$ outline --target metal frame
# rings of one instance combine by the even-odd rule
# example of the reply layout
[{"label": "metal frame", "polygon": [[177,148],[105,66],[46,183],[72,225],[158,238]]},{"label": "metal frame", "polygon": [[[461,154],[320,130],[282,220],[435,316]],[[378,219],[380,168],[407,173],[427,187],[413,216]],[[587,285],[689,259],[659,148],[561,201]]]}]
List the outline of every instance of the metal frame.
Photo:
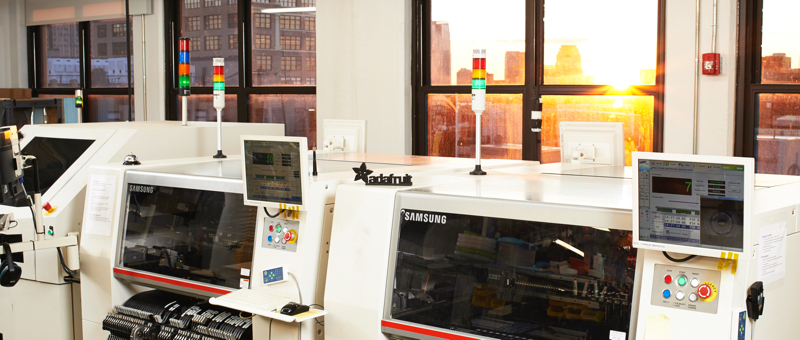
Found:
[{"label": "metal frame", "polygon": [[736,118],[734,152],[734,156],[751,157],[757,156],[755,148],[756,108],[758,95],[764,93],[795,93],[800,94],[800,86],[796,84],[761,84],[762,54],[761,44],[762,40],[761,29],[763,25],[763,8],[764,0],[743,1],[739,9],[738,56],[738,70],[736,96]]},{"label": "metal frame", "polygon": [[[663,152],[664,86],[666,32],[666,0],[658,0],[656,84],[652,85],[631,86],[628,90],[620,91],[608,85],[544,85],[544,0],[526,0],[526,17],[535,19],[526,21],[525,81],[520,85],[499,85],[487,87],[487,94],[519,94],[523,95],[522,122],[522,159],[527,160],[541,160],[541,138],[539,133],[531,132],[528,112],[542,109],[541,96],[550,95],[637,95],[654,97],[653,152]],[[412,55],[413,120],[412,127],[412,151],[414,155],[427,155],[427,94],[470,94],[472,88],[468,85],[455,85],[433,86],[430,81],[430,32],[431,0],[413,0]]]},{"label": "metal frame", "polygon": [[[226,95],[237,95],[237,111],[238,122],[249,122],[250,95],[267,94],[281,94],[316,95],[317,91],[316,86],[265,86],[253,87],[252,82],[251,64],[252,58],[252,49],[249,42],[252,37],[251,0],[238,0],[238,32],[239,46],[238,61],[240,78],[238,86],[226,86]],[[168,74],[166,78],[166,111],[165,119],[170,120],[178,120],[178,114],[177,63],[176,55],[177,47],[177,41],[180,37],[180,0],[165,0],[164,4],[165,18],[165,27],[168,39],[165,39],[165,46],[167,61],[166,69]],[[213,94],[212,87],[193,87],[191,89],[192,94],[209,95]]]},{"label": "metal frame", "polygon": [[[79,60],[80,69],[79,80],[79,88],[51,88],[43,87],[40,75],[44,62],[41,46],[41,29],[48,25],[32,26],[27,27],[28,63],[28,83],[32,91],[32,97],[37,97],[41,95],[65,95],[74,96],[76,90],[82,90],[84,98],[84,107],[82,111],[82,122],[89,122],[90,102],[86,98],[91,96],[102,95],[128,95],[129,91],[128,87],[112,88],[101,88],[93,87],[91,83],[91,68],[90,55],[91,41],[90,27],[91,21],[78,22],[78,38],[80,47]],[[128,116],[130,120],[133,116],[133,104],[130,102]],[[131,34],[127,27],[132,27],[127,19],[126,32]],[[130,71],[128,76],[129,82],[134,75]],[[128,49],[132,48],[128,44]]]}]

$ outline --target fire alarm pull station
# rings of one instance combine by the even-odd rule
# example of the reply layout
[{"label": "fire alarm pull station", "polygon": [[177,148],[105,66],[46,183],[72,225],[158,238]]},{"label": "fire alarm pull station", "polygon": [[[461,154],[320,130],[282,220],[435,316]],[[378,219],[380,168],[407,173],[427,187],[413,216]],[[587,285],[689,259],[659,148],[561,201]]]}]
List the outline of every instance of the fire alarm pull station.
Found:
[{"label": "fire alarm pull station", "polygon": [[702,73],[705,75],[720,75],[720,53],[707,53],[702,55]]}]

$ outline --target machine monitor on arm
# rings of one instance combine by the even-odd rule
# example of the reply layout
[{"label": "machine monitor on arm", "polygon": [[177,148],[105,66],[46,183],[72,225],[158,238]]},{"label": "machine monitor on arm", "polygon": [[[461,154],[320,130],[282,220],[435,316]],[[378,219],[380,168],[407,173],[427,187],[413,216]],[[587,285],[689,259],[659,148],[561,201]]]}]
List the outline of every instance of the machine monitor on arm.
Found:
[{"label": "machine monitor on arm", "polygon": [[262,206],[269,208],[296,207],[303,211],[306,204],[304,195],[308,179],[307,139],[304,137],[242,136],[242,163],[243,169],[244,201],[245,205]]},{"label": "machine monitor on arm", "polygon": [[635,196],[634,208],[639,212],[633,219],[634,247],[706,256],[718,256],[722,252],[743,253],[748,237],[749,210],[753,187],[754,172],[752,159],[738,158],[637,153],[633,158],[636,174],[634,178]]}]

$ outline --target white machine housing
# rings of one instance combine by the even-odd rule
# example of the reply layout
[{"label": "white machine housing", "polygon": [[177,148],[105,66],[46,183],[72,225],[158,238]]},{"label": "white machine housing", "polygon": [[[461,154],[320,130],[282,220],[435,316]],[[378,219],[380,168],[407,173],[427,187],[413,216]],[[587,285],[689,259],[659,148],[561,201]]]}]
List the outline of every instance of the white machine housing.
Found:
[{"label": "white machine housing", "polygon": [[559,122],[559,130],[561,153],[561,163],[570,163],[601,164],[621,167],[625,165],[624,123],[590,122]]},{"label": "white machine housing", "polygon": [[[303,295],[303,304],[323,304],[327,272],[327,262],[331,229],[333,218],[335,193],[339,185],[353,181],[353,168],[366,161],[371,169],[386,173],[411,173],[416,181],[431,175],[466,170],[472,167],[472,160],[464,159],[392,155],[340,154],[333,160],[318,160],[319,175],[309,180],[305,199],[308,203],[305,210],[301,210],[297,220],[282,217],[268,218],[262,208],[257,209],[255,245],[248,289],[268,291],[300,299],[292,278],[269,286],[260,282],[263,270],[278,267],[288,268],[296,277]],[[134,168],[113,164],[91,166],[91,175],[114,176],[115,182],[111,236],[106,236],[83,233],[81,241],[82,278],[81,291],[93,298],[83,300],[82,322],[86,340],[108,337],[108,332],[102,330],[102,321],[115,305],[120,305],[138,292],[155,288],[201,297],[215,297],[225,294],[233,289],[120,268],[118,261],[121,237],[124,227],[126,183],[130,177],[141,176],[164,178],[163,184],[210,188],[226,192],[241,193],[243,189],[240,156],[234,156],[221,161],[209,157],[151,162]],[[299,233],[294,251],[279,250],[263,246],[266,225],[279,222],[291,224]],[[302,322],[302,327],[278,321],[272,323],[271,332],[275,338],[295,338],[301,331],[303,339],[324,339],[326,329],[313,321]],[[256,315],[253,320],[254,337],[258,339],[268,339],[270,320]],[[498,168],[537,163],[505,160],[488,160],[487,168]],[[216,172],[216,164],[222,167]],[[271,213],[278,211],[270,208]]]},{"label": "white machine housing", "polygon": [[[210,159],[215,149],[216,123],[191,122],[186,127],[175,121],[153,121],[148,122],[93,123],[73,124],[25,125],[21,131],[24,137],[20,142],[22,149],[36,137],[51,138],[95,140],[86,150],[53,184],[42,196],[42,200],[57,208],[53,213],[45,216],[43,223],[54,231],[53,238],[64,237],[67,233],[81,231],[87,182],[91,165],[112,162],[121,165],[126,155],[136,154],[144,166],[156,160],[195,156],[206,156]],[[42,339],[81,339],[80,315],[81,311],[81,297],[79,288],[63,281],[63,274],[55,248],[36,251],[24,252],[25,263],[18,263],[23,270],[22,280],[14,288],[3,288],[0,297],[0,317],[0,332],[5,340]],[[281,136],[285,133],[281,124],[224,123],[223,130],[227,137],[223,144],[226,152],[238,153],[238,135],[260,133]],[[28,207],[14,207],[0,205],[0,213],[13,213],[18,223],[17,227],[1,233],[6,234],[22,234],[22,242],[34,239],[33,225]],[[43,319],[49,320],[49,327],[37,327],[31,322]]]}]

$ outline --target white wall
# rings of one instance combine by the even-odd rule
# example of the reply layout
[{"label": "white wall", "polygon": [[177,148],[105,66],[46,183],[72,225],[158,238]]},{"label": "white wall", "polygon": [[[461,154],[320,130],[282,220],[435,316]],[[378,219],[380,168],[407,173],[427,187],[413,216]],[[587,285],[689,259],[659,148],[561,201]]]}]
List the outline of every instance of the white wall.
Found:
[{"label": "white wall", "polygon": [[[367,121],[366,136],[367,153],[411,154],[411,84],[410,75],[411,53],[411,20],[409,0],[317,0],[317,126],[321,130],[323,119],[358,119]],[[322,130],[318,131],[318,146],[322,141]]]},{"label": "white wall", "polygon": [[[695,45],[695,34],[696,2],[692,0],[669,0],[666,5],[667,9],[665,96],[664,152],[691,154],[693,149],[692,140],[693,132]],[[700,75],[698,122],[698,154],[713,155],[733,155],[735,112],[737,4],[736,0],[718,0],[717,34],[717,53],[721,54],[721,74],[717,76]],[[712,0],[703,0],[701,4],[700,27],[700,54],[711,52]]]},{"label": "white wall", "polygon": [[27,42],[25,20],[25,0],[4,0],[0,2],[0,88],[28,88]]},{"label": "white wall", "polygon": [[[409,1],[375,0],[318,0],[318,126],[327,118],[367,120],[367,147],[369,152],[410,154],[412,104],[410,82],[410,49],[411,10]],[[667,4],[664,151],[675,153],[692,153],[695,47],[695,0],[668,0]],[[700,76],[698,153],[712,155],[733,155],[735,103],[736,0],[719,0],[717,51],[722,57],[722,74],[718,76]],[[701,54],[711,51],[712,0],[703,0],[701,6]]]},{"label": "white wall", "polygon": [[[164,0],[153,0],[152,9],[152,14],[143,16],[133,16],[132,35],[133,52],[132,57],[134,72],[134,116],[136,121],[151,120],[164,120],[166,109],[165,84],[168,68],[164,40],[168,38],[168,31],[164,26]],[[142,44],[142,21],[144,17],[144,33],[145,45]],[[142,52],[146,49],[146,54]]]}]

